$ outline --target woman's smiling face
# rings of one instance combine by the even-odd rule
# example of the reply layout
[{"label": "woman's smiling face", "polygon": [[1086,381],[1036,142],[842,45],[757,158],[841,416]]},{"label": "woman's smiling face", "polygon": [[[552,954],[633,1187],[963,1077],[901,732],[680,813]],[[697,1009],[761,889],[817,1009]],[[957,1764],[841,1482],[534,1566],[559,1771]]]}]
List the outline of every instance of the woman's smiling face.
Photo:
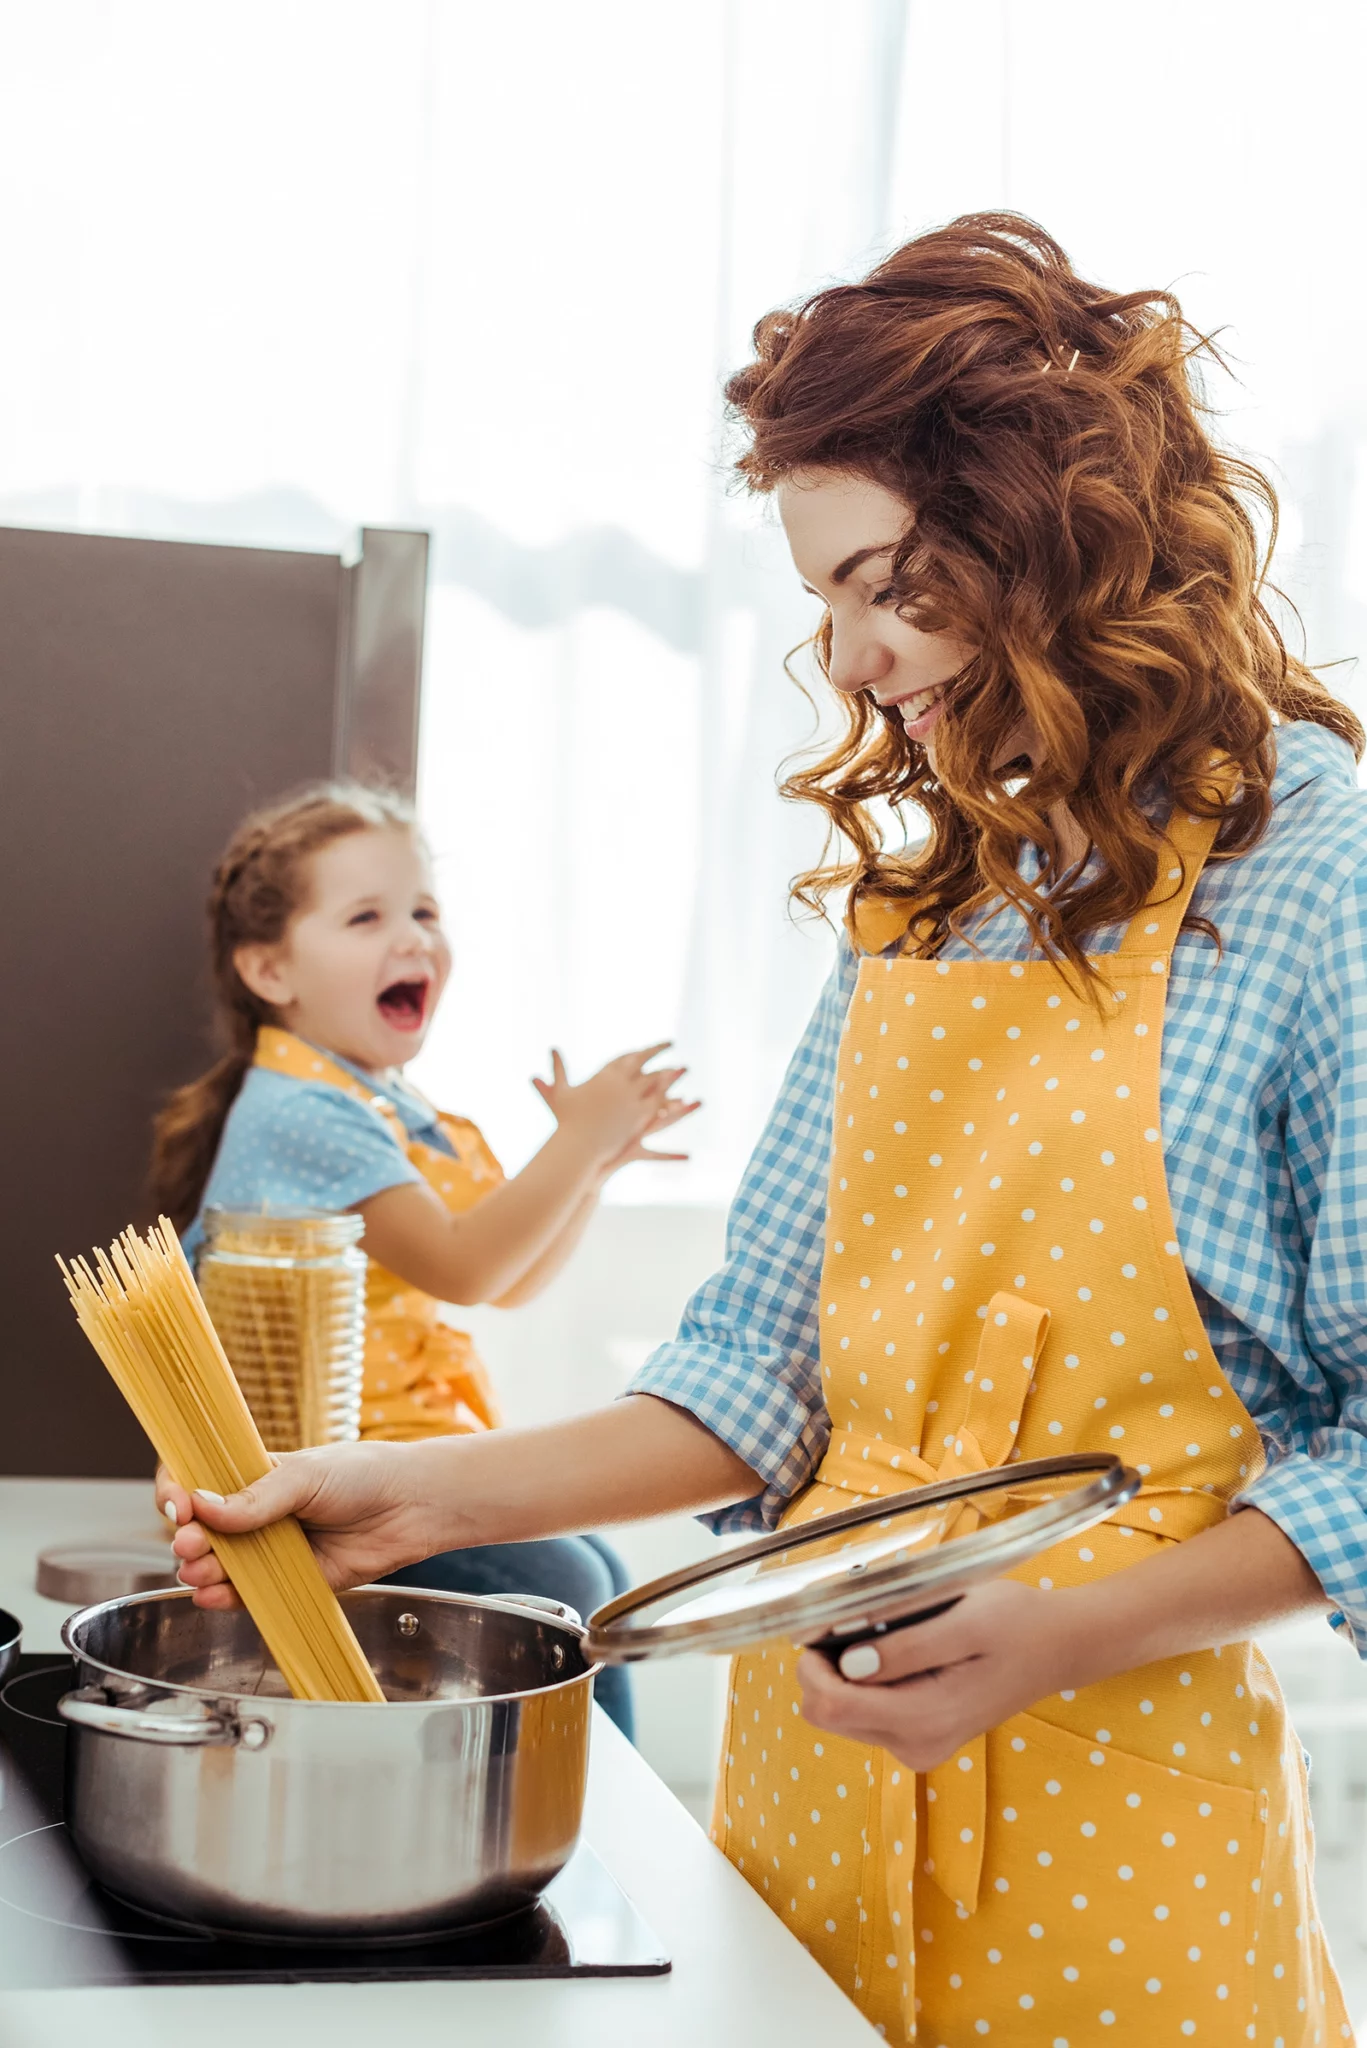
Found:
[{"label": "woman's smiling face", "polygon": [[830,681],[848,695],[866,691],[880,706],[897,710],[909,736],[931,749],[931,737],[941,715],[944,687],[977,652],[952,629],[924,630],[898,613],[889,584],[891,563],[912,516],[906,503],[873,481],[828,470],[799,471],[777,488],[776,497],[793,559],[806,586],[828,606],[831,617]]}]

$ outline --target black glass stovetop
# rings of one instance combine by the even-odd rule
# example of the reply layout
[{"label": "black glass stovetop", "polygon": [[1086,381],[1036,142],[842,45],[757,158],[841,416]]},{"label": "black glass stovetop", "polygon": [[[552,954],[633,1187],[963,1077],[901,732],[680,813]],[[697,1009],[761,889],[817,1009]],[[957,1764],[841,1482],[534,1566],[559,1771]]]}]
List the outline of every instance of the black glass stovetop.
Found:
[{"label": "black glass stovetop", "polygon": [[77,1862],[63,1820],[66,1725],[55,1712],[56,1701],[75,1684],[75,1665],[66,1657],[23,1656],[0,1693],[0,1988],[25,1989],[135,1982],[150,1984],[414,1980],[663,1974],[671,1967],[658,1942],[592,1850],[584,1843],[535,1907],[496,1924],[428,1942],[375,1947],[298,1947],[228,1940],[147,1916],[101,1890]]}]

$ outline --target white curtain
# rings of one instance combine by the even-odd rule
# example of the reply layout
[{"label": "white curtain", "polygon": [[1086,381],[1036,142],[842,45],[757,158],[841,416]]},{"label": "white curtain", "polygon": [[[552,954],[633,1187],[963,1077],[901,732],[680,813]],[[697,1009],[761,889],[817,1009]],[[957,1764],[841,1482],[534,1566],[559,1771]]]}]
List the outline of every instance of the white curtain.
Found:
[{"label": "white curtain", "polygon": [[1356,0],[1154,0],[1141,12],[1046,0],[689,0],[687,5],[545,0],[495,8],[441,0],[248,0],[227,12],[182,0],[0,0],[0,520],[297,546],[342,546],[359,523],[423,524],[434,536],[421,797],[457,944],[457,975],[419,1074],[433,1094],[478,1116],[514,1162],[546,1128],[525,1077],[556,1041],[579,1072],[626,1045],[673,1035],[707,1099],[687,1172],[636,1168],[618,1186],[625,1199],[719,1201],[733,1181],[824,971],[830,940],[787,921],[785,882],[820,846],[818,825],[774,796],[775,765],[810,732],[811,714],[781,673],[782,656],[814,623],[769,516],[727,488],[718,388],[760,311],[867,265],[891,240],[968,208],[1014,205],[1043,219],[1088,270],[1121,287],[1176,282],[1198,323],[1223,327],[1244,384],[1221,392],[1233,437],[1276,463],[1289,514],[1281,568],[1320,660],[1355,653],[1367,621],[1367,413],[1362,390],[1364,135],[1359,113],[1367,18]]},{"label": "white curtain", "polygon": [[421,798],[457,940],[457,976],[420,1071],[432,1093],[483,1118],[500,1149],[519,1158],[546,1127],[526,1074],[559,1042],[579,1072],[627,1045],[674,1036],[709,1101],[688,1176],[636,1168],[636,1195],[723,1197],[820,980],[828,947],[788,924],[784,884],[820,837],[774,797],[775,766],[811,723],[780,662],[813,623],[767,520],[727,493],[719,446],[719,382],[764,307],[868,261],[886,232],[903,0],[689,0],[687,7],[546,0],[505,8],[410,0],[251,0],[228,13],[175,0],[59,0],[49,9],[0,6],[0,263],[0,518],[303,547],[343,545],[358,522],[423,524],[434,534]]},{"label": "white curtain", "polygon": [[1086,273],[1120,289],[1173,286],[1195,325],[1219,338],[1234,376],[1210,382],[1224,437],[1271,469],[1285,514],[1275,575],[1303,618],[1308,652],[1337,690],[1367,710],[1355,657],[1367,649],[1367,262],[1367,125],[1363,118],[1367,8],[1351,0],[1148,0],[1141,11],[1058,0],[909,0],[890,211],[901,230],[974,209],[1010,205],[1044,222]]}]

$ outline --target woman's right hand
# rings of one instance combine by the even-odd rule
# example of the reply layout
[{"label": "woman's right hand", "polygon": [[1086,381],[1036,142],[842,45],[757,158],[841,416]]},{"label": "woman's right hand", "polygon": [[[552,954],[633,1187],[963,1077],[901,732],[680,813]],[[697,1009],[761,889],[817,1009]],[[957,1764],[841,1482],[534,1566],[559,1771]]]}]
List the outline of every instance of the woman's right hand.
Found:
[{"label": "woman's right hand", "polygon": [[200,1605],[223,1608],[239,1604],[210,1545],[211,1533],[242,1533],[294,1514],[304,1526],[328,1581],[337,1589],[361,1584],[446,1550],[528,1540],[686,1510],[696,1512],[751,1499],[765,1481],[701,1421],[663,1398],[630,1393],[606,1408],[534,1428],[502,1428],[405,1444],[366,1442],[289,1452],[255,1484],[226,1501],[187,1493],[162,1476],[158,1494],[175,1508],[181,1575]]},{"label": "woman's right hand", "polygon": [[269,1474],[229,1499],[207,1492],[187,1493],[161,1468],[157,1476],[157,1504],[178,1525],[173,1547],[180,1561],[180,1582],[193,1588],[195,1605],[224,1609],[242,1605],[210,1543],[211,1532],[238,1533],[259,1528],[293,1515],[303,1524],[328,1582],[336,1589],[367,1583],[445,1547],[437,1533],[425,1468],[426,1445],[358,1443],[308,1449],[279,1456]]}]

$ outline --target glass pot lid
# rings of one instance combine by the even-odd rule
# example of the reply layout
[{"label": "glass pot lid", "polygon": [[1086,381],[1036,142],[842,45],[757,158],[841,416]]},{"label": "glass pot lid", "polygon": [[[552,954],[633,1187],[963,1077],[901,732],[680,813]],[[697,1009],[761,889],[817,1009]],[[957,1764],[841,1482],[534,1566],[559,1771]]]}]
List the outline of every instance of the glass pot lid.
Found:
[{"label": "glass pot lid", "polygon": [[976,1582],[1003,1575],[1054,1544],[1101,1521],[1140,1491],[1140,1476],[1113,1455],[1083,1453],[1023,1462],[913,1488],[818,1517],[635,1588],[597,1610],[589,1624],[586,1652],[597,1662],[626,1663],[696,1651],[725,1653],[778,1638],[830,1650],[942,1609]]}]

